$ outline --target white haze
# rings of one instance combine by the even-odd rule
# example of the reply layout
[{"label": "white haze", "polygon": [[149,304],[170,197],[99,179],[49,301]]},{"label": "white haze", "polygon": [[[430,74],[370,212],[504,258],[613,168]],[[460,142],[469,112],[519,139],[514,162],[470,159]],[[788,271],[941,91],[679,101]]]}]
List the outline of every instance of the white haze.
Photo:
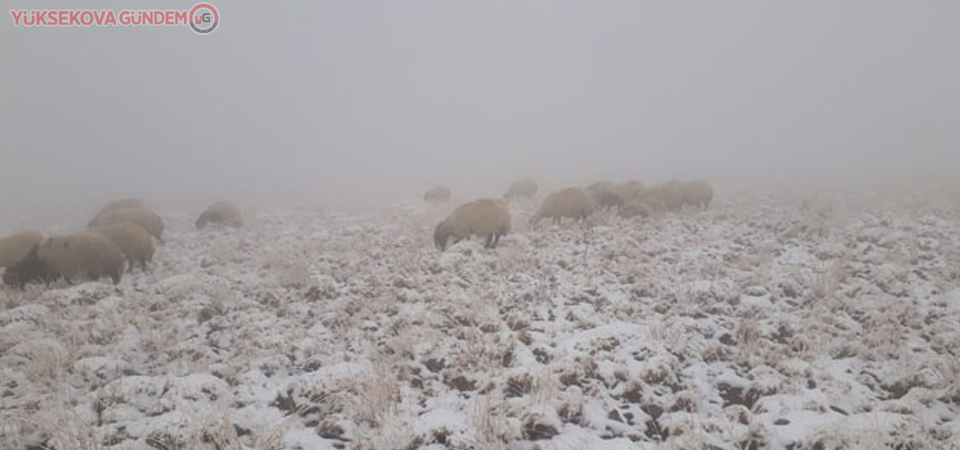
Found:
[{"label": "white haze", "polygon": [[[960,171],[960,3],[949,1],[659,2],[637,1],[255,1],[216,2],[222,21],[215,33],[201,37],[184,28],[14,28],[8,13],[0,22],[0,197],[87,195],[227,195],[231,193],[331,192],[369,187],[414,192],[437,182],[468,185],[524,176],[581,183],[600,179],[698,177],[732,180],[821,180],[942,176]],[[35,2],[20,0],[5,3],[8,8],[191,8],[192,2]]]}]

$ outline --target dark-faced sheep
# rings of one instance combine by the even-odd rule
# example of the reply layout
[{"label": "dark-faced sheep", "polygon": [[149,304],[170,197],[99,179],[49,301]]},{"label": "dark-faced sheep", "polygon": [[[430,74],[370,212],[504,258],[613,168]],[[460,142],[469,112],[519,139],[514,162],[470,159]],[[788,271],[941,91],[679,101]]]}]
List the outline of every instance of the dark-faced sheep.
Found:
[{"label": "dark-faced sheep", "polygon": [[681,182],[676,186],[679,192],[680,202],[680,208],[687,205],[692,206],[698,209],[706,209],[712,200],[714,192],[710,184],[702,180],[695,180],[697,181]]},{"label": "dark-faced sheep", "polygon": [[195,223],[197,228],[203,228],[208,223],[218,224],[238,228],[243,227],[243,218],[240,209],[235,205],[229,202],[222,201],[218,201],[209,206],[198,218]]},{"label": "dark-faced sheep", "polygon": [[39,249],[42,244],[36,243],[20,261],[11,267],[7,268],[3,275],[3,280],[4,284],[17,287],[23,289],[27,283],[37,281],[47,283],[53,280],[54,277],[48,265],[41,261],[39,255]]},{"label": "dark-faced sheep", "polygon": [[126,222],[131,222],[140,226],[159,241],[162,242],[162,236],[164,229],[164,223],[160,216],[148,208],[123,208],[108,211],[96,218],[91,222],[90,227],[99,226],[120,224]]},{"label": "dark-faced sheep", "polygon": [[30,251],[32,247],[43,240],[42,234],[34,230],[29,230],[8,236],[0,241],[0,268],[8,268],[12,267],[22,260]]},{"label": "dark-faced sheep", "polygon": [[542,219],[547,218],[553,219],[553,223],[560,223],[562,218],[568,218],[585,220],[594,211],[594,202],[590,195],[583,189],[579,188],[568,188],[553,193],[547,196],[537,213],[530,220],[531,227],[535,225]]},{"label": "dark-faced sheep", "polygon": [[465,204],[457,208],[445,219],[438,224],[434,233],[434,242],[437,248],[443,251],[451,238],[455,243],[475,235],[486,237],[485,247],[494,248],[498,245],[500,238],[511,230],[511,218],[509,210],[505,201],[498,199],[480,199]]},{"label": "dark-faced sheep", "polygon": [[451,191],[448,187],[444,186],[435,186],[427,191],[424,195],[425,202],[434,203],[443,203],[447,201],[451,198]]},{"label": "dark-faced sheep", "polygon": [[139,225],[129,222],[119,224],[102,226],[91,228],[89,231],[100,234],[111,240],[123,253],[129,263],[128,271],[133,269],[135,263],[140,265],[141,269],[146,270],[148,262],[151,262],[155,252],[155,248],[150,234]]},{"label": "dark-faced sheep", "polygon": [[40,281],[48,282],[63,277],[69,284],[78,279],[97,280],[103,277],[110,277],[116,285],[121,279],[126,261],[122,251],[108,238],[100,234],[88,231],[61,237],[50,238],[34,246],[25,258],[4,273],[4,282],[22,288],[27,282]]},{"label": "dark-faced sheep", "polygon": [[106,213],[113,210],[137,208],[147,208],[141,201],[135,198],[126,198],[110,202],[104,205],[90,222],[88,226],[95,226],[99,218]]},{"label": "dark-faced sheep", "polygon": [[538,185],[533,179],[523,179],[511,183],[503,197],[505,200],[509,201],[521,199],[528,199],[534,197],[538,191]]}]

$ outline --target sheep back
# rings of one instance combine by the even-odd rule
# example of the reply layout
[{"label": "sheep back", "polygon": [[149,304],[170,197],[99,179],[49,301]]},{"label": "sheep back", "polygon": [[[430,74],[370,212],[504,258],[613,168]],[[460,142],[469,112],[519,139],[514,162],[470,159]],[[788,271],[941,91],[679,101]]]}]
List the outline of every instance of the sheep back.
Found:
[{"label": "sheep back", "polygon": [[653,210],[659,212],[678,211],[682,205],[683,199],[680,189],[680,182],[668,182],[653,186],[646,190],[640,195],[639,199],[645,203]]},{"label": "sheep back", "polygon": [[61,237],[50,238],[40,245],[38,254],[41,261],[48,266],[50,271],[57,277],[61,276],[70,281],[77,278],[96,280],[104,276],[111,277],[115,284],[119,282],[122,276],[126,260],[122,250],[104,235],[89,231],[85,231]]},{"label": "sheep back", "polygon": [[150,234],[140,226],[134,223],[128,222],[119,224],[109,225],[91,228],[89,231],[105,236],[119,248],[125,256],[131,268],[134,263],[138,263],[142,268],[146,268],[147,263],[151,262],[155,252],[155,248]]},{"label": "sheep back", "polygon": [[162,218],[149,208],[122,208],[108,211],[91,222],[91,226],[99,226],[120,224],[126,222],[131,222],[140,226],[151,235],[162,242],[162,236],[164,229],[164,224]]},{"label": "sheep back", "polygon": [[474,235],[488,236],[488,242],[488,246],[496,246],[489,239],[492,238],[498,241],[500,236],[506,235],[511,229],[512,225],[509,209],[505,201],[499,199],[485,198],[467,203],[456,208],[447,218],[440,222],[435,229],[434,236],[435,245],[441,250],[445,248],[449,239],[459,240],[468,238]]},{"label": "sheep back", "polygon": [[240,209],[232,203],[224,201],[219,201],[212,204],[200,215],[195,223],[197,228],[202,228],[208,223],[220,224],[238,228],[243,226],[243,218]]},{"label": "sheep back", "polygon": [[91,221],[90,220],[89,226],[95,226],[101,216],[112,210],[122,209],[143,208],[148,208],[141,201],[135,198],[126,198],[109,202],[102,207]]},{"label": "sheep back", "polygon": [[531,223],[534,224],[544,218],[551,218],[557,220],[564,218],[577,218],[584,219],[592,213],[595,205],[593,200],[589,194],[584,189],[578,188],[568,188],[553,193],[547,196],[537,213],[531,219]]},{"label": "sheep back", "polygon": [[523,179],[521,180],[515,181],[509,185],[504,197],[505,200],[509,200],[527,198],[532,198],[538,191],[538,185],[533,179]]}]

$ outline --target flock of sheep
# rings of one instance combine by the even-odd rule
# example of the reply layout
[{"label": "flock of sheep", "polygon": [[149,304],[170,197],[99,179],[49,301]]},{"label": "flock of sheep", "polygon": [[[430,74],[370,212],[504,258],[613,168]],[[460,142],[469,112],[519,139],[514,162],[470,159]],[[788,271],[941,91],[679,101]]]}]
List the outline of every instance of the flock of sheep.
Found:
[{"label": "flock of sheep", "polygon": [[[23,289],[27,283],[36,282],[49,283],[61,278],[70,283],[77,279],[97,280],[106,276],[118,283],[125,271],[130,271],[137,265],[144,270],[155,254],[154,239],[162,243],[164,224],[162,218],[154,211],[138,200],[130,198],[109,203],[102,208],[90,222],[87,230],[66,235],[46,238],[38,231],[28,230],[0,239],[0,268],[4,268],[3,283]],[[239,208],[229,202],[218,202],[209,206],[197,219],[196,225],[199,229],[210,223],[216,223],[236,227],[242,226],[243,222]]]},{"label": "flock of sheep", "polygon": [[[2,279],[5,284],[23,289],[27,283],[36,282],[48,283],[63,278],[69,283],[79,279],[96,280],[107,277],[118,283],[124,273],[138,266],[144,271],[155,254],[154,239],[162,243],[164,222],[158,214],[138,200],[130,198],[109,203],[103,207],[89,223],[89,229],[68,235],[45,238],[39,231],[28,230],[0,239],[0,267],[5,269]],[[563,218],[584,220],[598,208],[616,208],[623,217],[641,216],[679,210],[688,205],[705,209],[713,198],[713,190],[708,183],[701,181],[673,181],[646,188],[638,180],[622,183],[599,182],[585,188],[573,187],[553,192],[545,198],[540,208],[529,220],[532,227],[545,218],[559,224]],[[529,178],[511,183],[502,199],[484,198],[461,205],[435,227],[434,242],[441,251],[450,243],[477,236],[486,237],[485,247],[495,248],[503,236],[510,232],[512,223],[507,201],[533,198],[538,192],[538,184]],[[211,223],[240,228],[244,222],[239,208],[229,202],[218,202],[209,206],[194,223],[198,229]],[[451,197],[451,190],[443,185],[425,192],[424,200],[433,203],[447,202]]]},{"label": "flock of sheep", "polygon": [[[551,219],[555,223],[560,223],[563,218],[584,220],[598,208],[616,208],[623,217],[642,216],[680,210],[685,206],[703,209],[708,207],[713,197],[713,190],[710,184],[704,181],[671,181],[646,188],[641,182],[633,180],[622,183],[598,182],[584,188],[572,187],[553,192],[546,197],[538,211],[530,218],[530,225],[535,226],[541,219]],[[437,225],[434,234],[434,242],[438,249],[444,250],[451,239],[454,243],[472,236],[486,237],[485,247],[495,248],[501,237],[511,230],[511,217],[506,202],[518,199],[532,198],[538,191],[537,183],[529,178],[511,183],[502,199],[484,198],[461,205]],[[451,196],[451,190],[445,186],[437,186],[423,194],[426,201],[434,203],[447,202]]]}]

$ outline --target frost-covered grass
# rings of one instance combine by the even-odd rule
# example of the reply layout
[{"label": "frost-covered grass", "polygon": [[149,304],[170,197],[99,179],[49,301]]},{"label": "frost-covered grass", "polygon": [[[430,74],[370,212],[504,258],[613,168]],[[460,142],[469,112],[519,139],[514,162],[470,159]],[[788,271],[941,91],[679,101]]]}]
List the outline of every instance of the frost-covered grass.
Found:
[{"label": "frost-covered grass", "polygon": [[194,230],[187,212],[163,211],[170,230],[150,272],[128,274],[118,286],[100,283],[0,292],[0,448],[103,449],[586,449],[960,449],[960,205],[956,196],[744,193],[722,197],[709,211],[627,220],[602,212],[586,223],[528,229],[526,221],[536,204],[513,205],[515,230],[493,251],[476,241],[457,244],[441,255],[431,244],[432,227],[454,206],[432,207],[415,202],[351,214],[334,210],[261,208],[249,211],[245,230]]}]

